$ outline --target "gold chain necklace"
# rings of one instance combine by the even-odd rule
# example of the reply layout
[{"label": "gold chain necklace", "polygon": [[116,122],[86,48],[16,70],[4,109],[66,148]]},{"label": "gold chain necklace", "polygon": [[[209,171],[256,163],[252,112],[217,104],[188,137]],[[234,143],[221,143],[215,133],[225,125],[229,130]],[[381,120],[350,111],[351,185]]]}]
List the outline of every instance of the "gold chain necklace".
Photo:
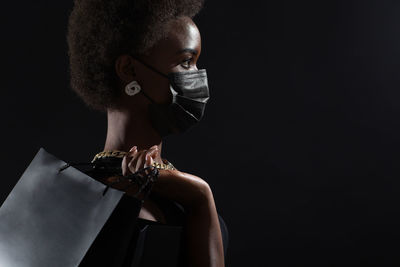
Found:
[{"label": "gold chain necklace", "polygon": [[[97,159],[106,158],[122,158],[128,153],[124,151],[115,150],[111,150],[113,151],[104,151],[97,153],[94,157],[92,161],[92,163],[96,161]],[[177,169],[167,160],[165,159],[161,159],[163,160],[163,163],[157,163],[155,162],[151,165],[158,169],[165,170],[173,170]]]}]

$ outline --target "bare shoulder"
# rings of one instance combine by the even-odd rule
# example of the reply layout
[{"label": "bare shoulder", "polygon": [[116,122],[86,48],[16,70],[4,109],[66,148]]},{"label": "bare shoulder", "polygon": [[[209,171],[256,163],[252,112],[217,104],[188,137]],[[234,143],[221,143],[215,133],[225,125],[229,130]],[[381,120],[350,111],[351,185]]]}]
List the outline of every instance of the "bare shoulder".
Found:
[{"label": "bare shoulder", "polygon": [[168,170],[168,175],[172,176],[178,181],[180,181],[184,183],[188,183],[192,184],[196,186],[209,188],[209,184],[202,178],[196,175],[182,171],[176,170]]}]

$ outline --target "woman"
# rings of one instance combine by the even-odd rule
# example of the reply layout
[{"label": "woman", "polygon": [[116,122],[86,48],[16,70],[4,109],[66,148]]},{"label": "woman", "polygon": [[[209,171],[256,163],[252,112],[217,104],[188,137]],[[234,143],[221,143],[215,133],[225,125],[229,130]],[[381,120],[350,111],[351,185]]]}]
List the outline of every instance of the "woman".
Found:
[{"label": "woman", "polygon": [[[210,187],[204,180],[197,176],[179,171],[165,159],[161,159],[162,139],[165,135],[182,132],[201,119],[208,96],[207,76],[204,70],[198,70],[196,64],[201,52],[201,40],[199,31],[192,19],[202,7],[202,0],[113,0],[75,0],[69,20],[67,37],[68,41],[72,87],[90,107],[107,113],[108,128],[104,151],[95,156],[94,162],[100,162],[107,168],[87,173],[108,185],[114,186],[114,176],[120,174],[127,176],[151,166],[158,167],[158,180],[154,183],[150,195],[144,202],[139,213],[139,230],[135,230],[136,234],[117,233],[121,228],[129,230],[129,221],[134,222],[132,207],[138,204],[132,196],[137,193],[137,188],[127,190],[125,195],[83,260],[81,266],[131,266],[132,261],[141,261],[126,252],[128,248],[136,248],[131,254],[136,255],[146,242],[139,243],[141,232],[148,225],[181,225],[184,232],[178,253],[179,264],[186,266],[224,266],[224,254],[227,244],[227,233],[224,223],[218,215]],[[152,252],[140,251],[142,256]],[[162,249],[171,249],[169,244]],[[167,262],[163,266],[169,266]]]}]

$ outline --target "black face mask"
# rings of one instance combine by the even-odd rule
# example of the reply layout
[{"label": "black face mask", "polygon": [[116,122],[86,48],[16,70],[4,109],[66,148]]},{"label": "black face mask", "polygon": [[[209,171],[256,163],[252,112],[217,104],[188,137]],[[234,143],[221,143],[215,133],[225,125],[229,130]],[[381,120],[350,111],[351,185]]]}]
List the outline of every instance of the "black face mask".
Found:
[{"label": "black face mask", "polygon": [[184,132],[202,119],[206,104],[210,97],[209,92],[206,70],[204,69],[192,71],[180,72],[173,72],[166,75],[144,62],[134,57],[137,60],[150,69],[168,79],[170,83],[170,88],[172,95],[172,103],[168,104],[161,104],[155,103],[142,89],[141,91],[152,103],[149,107],[150,116],[153,126],[159,133],[162,137],[174,133],[179,133]]}]

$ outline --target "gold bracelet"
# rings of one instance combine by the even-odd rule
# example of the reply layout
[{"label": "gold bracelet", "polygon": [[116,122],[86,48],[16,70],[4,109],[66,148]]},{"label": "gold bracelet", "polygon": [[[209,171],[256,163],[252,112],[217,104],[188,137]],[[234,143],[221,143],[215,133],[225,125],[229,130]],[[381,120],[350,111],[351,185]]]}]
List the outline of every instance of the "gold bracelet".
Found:
[{"label": "gold bracelet", "polygon": [[159,163],[153,162],[152,166],[156,167],[157,169],[166,170],[175,170],[176,168],[168,161],[163,159],[164,163]]},{"label": "gold bracelet", "polygon": [[103,151],[99,153],[97,153],[94,157],[92,161],[93,162],[98,159],[103,158],[111,157],[118,158],[122,158],[128,153],[124,151],[114,150],[112,151]]}]

